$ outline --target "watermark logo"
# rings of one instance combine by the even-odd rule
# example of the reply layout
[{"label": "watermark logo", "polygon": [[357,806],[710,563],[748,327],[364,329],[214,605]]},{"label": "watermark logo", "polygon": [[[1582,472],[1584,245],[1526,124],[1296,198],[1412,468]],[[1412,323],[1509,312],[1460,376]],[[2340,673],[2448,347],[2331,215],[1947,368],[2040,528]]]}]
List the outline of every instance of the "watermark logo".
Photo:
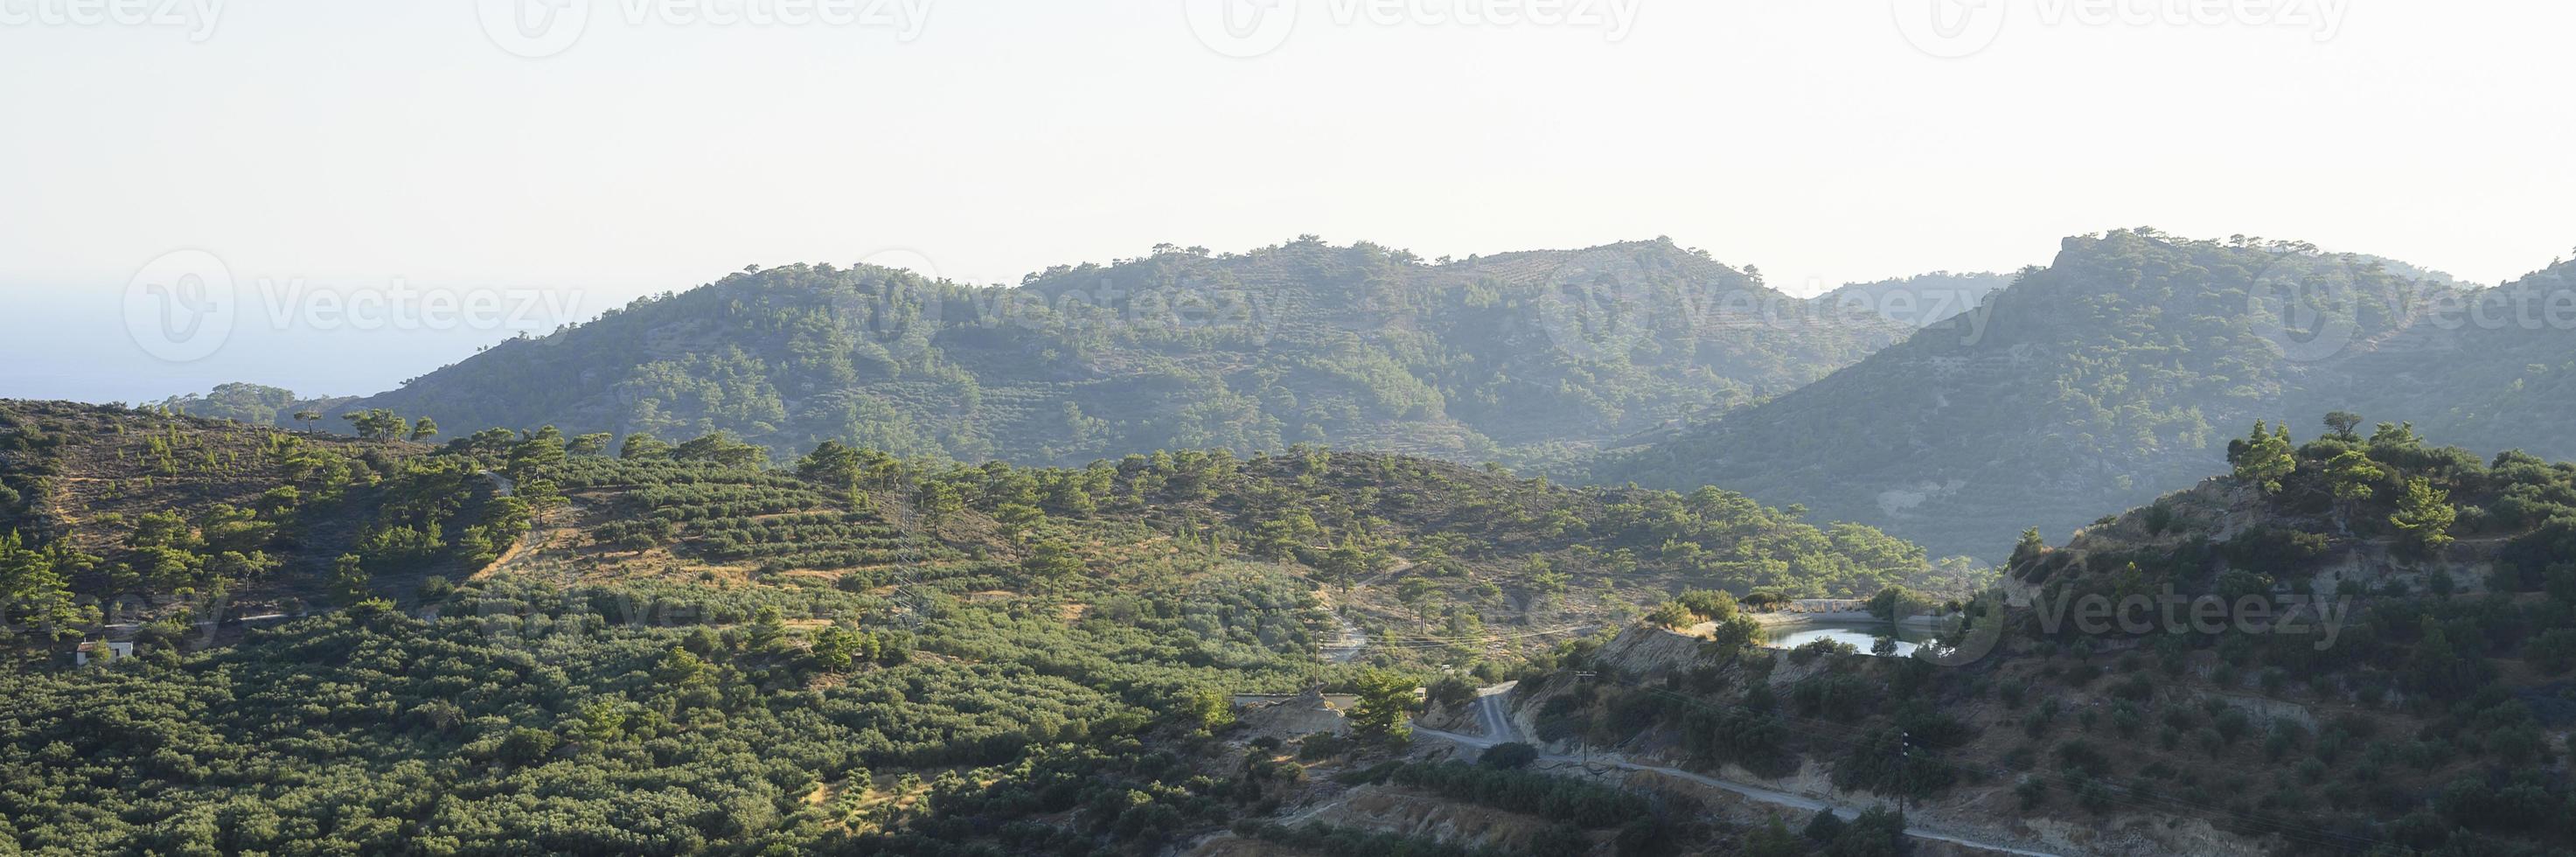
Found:
[{"label": "watermark logo", "polygon": [[2332,358],[2351,346],[2360,330],[2364,283],[2348,257],[2291,252],[2278,253],[2256,276],[2248,292],[2247,316],[2256,331],[2283,359],[2295,363],[2312,363]]},{"label": "watermark logo", "polygon": [[[2324,651],[2334,646],[2355,611],[2354,598],[2290,593],[2183,594],[2168,583],[2157,592],[2115,596],[2097,593],[2038,593],[2028,603],[2011,608],[2025,613],[2038,633],[2048,637],[2070,632],[2087,636],[2216,635],[2228,634],[2309,637],[2312,650]],[[1912,656],[1942,666],[1965,666],[1981,660],[2000,646],[2008,613],[2002,606],[1989,603],[1984,612],[1953,614],[1935,639],[1918,648]]]},{"label": "watermark logo", "polygon": [[1283,47],[1297,28],[1303,4],[1319,4],[1333,26],[1473,28],[1530,27],[1598,30],[1606,42],[1620,42],[1633,32],[1641,0],[1184,0],[1184,17],[1192,33],[1210,50],[1226,57],[1242,59],[1266,55]]},{"label": "watermark logo", "polygon": [[[2032,4],[2025,17],[2041,28],[2215,29],[2225,27],[2306,30],[2317,44],[2339,37],[2353,0],[2019,0]],[[2008,6],[2017,0],[1891,0],[1893,19],[1901,35],[1919,51],[1941,59],[1956,59],[1976,55],[1999,41],[2009,18],[2020,17]]]},{"label": "watermark logo", "polygon": [[[1529,307],[1537,326],[1557,350],[1576,358],[1593,361],[1625,357],[1654,338],[1649,316],[1657,301],[1638,277],[1622,276],[1615,268],[1580,259],[1556,266],[1547,273]],[[1696,314],[1692,309],[1674,307],[1682,312]]]},{"label": "watermark logo", "polygon": [[1192,32],[1202,44],[1220,55],[1241,59],[1265,55],[1284,45],[1295,28],[1298,0],[1184,0],[1185,18]]},{"label": "watermark logo", "polygon": [[630,28],[653,26],[696,28],[782,28],[827,27],[890,31],[898,42],[910,43],[920,36],[927,23],[932,0],[477,0],[477,17],[488,39],[507,54],[533,59],[551,57],[569,50],[590,31],[595,5],[608,4],[615,17]]},{"label": "watermark logo", "polygon": [[233,276],[222,260],[208,251],[191,249],[166,253],[147,264],[130,279],[123,298],[123,314],[129,336],[146,353],[165,362],[188,363],[213,355],[229,340],[240,309]]},{"label": "watermark logo", "polygon": [[1900,33],[1918,50],[1937,58],[1956,59],[1974,55],[1991,46],[2001,36],[2007,17],[2006,0],[1891,0],[1891,11]]},{"label": "watermark logo", "polygon": [[169,363],[190,363],[216,355],[245,323],[263,324],[270,330],[339,331],[415,331],[537,329],[575,321],[582,295],[580,291],[524,288],[418,288],[399,277],[355,287],[320,287],[301,277],[256,277],[246,295],[228,265],[212,252],[190,249],[167,253],[151,261],[134,275],[123,294],[122,317],[129,336],[144,353]]},{"label": "watermark logo", "polygon": [[553,56],[567,50],[587,31],[591,0],[477,0],[478,19],[486,35],[495,45],[516,56],[533,59]]},{"label": "watermark logo", "polygon": [[191,43],[203,43],[213,36],[223,9],[223,0],[0,0],[0,27],[154,27],[185,31]]},{"label": "watermark logo", "polygon": [[[1943,667],[1956,667],[1975,663],[1990,654],[2000,643],[2005,622],[2001,611],[1990,610],[1982,614],[1959,613],[1947,618],[1940,634],[1915,649],[1911,657]],[[1900,615],[1897,621],[1901,624],[1907,617]]]}]

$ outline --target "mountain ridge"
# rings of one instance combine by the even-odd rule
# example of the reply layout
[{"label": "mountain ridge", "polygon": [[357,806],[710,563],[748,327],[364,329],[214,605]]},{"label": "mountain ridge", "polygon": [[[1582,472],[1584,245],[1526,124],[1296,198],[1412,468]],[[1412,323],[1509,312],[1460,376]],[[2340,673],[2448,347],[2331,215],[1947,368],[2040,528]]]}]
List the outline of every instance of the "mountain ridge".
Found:
[{"label": "mountain ridge", "polygon": [[[2424,427],[2440,431],[2493,414],[2449,406],[2470,378],[2489,391],[2490,408],[2534,399],[2502,399],[2524,361],[2559,366],[2576,359],[2576,339],[2564,331],[2433,330],[2443,301],[2476,301],[2497,292],[2375,257],[2323,252],[2301,242],[2192,241],[2141,228],[2070,238],[2050,266],[2029,268],[1971,316],[1949,318],[1798,391],[1698,423],[1665,442],[1606,455],[1590,478],[1655,485],[1726,484],[1774,503],[1802,502],[1829,518],[1870,521],[1935,549],[1986,556],[2027,525],[2062,534],[2082,522],[2083,508],[2139,503],[2193,482],[2217,462],[2223,441],[2256,420],[2340,410],[2436,415]],[[2536,420],[2520,420],[2474,438],[2495,449],[2525,445],[2553,455],[2567,452]],[[2435,344],[2458,357],[2429,366],[2408,365]],[[2423,381],[2391,385],[2411,371]]]},{"label": "mountain ridge", "polygon": [[640,300],[587,324],[508,342],[386,392],[331,405],[333,415],[383,407],[461,427],[558,425],[566,430],[691,435],[722,429],[784,454],[830,437],[902,454],[1060,464],[1166,447],[1274,451],[1300,441],[1473,460],[1562,460],[1622,437],[1783,393],[1898,338],[1899,325],[1857,313],[1831,313],[1762,285],[1758,277],[1658,238],[1575,250],[1522,251],[1434,263],[1368,242],[1338,248],[1309,237],[1247,253],[1218,255],[1166,248],[1149,257],[1046,269],[1015,287],[969,287],[884,268],[795,265],[741,272],[698,288]]}]

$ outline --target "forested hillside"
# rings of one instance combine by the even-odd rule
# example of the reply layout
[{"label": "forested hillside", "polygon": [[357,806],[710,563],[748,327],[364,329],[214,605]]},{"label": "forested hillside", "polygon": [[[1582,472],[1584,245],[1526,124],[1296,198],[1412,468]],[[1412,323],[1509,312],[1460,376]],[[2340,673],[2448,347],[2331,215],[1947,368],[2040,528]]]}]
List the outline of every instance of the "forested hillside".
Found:
[{"label": "forested hillside", "polygon": [[2422,319],[2400,334],[2342,364],[2298,391],[2299,403],[2312,408],[2346,408],[2365,413],[2409,414],[2426,433],[2487,454],[2517,448],[2551,459],[2576,458],[2576,366],[2576,262],[2562,261],[2503,286],[2462,295],[2448,302],[2426,300]]},{"label": "forested hillside", "polygon": [[[2576,843],[2567,808],[2576,804],[2556,761],[2572,715],[2560,691],[2575,660],[2576,569],[2576,466],[2512,451],[2491,457],[2430,443],[2408,423],[2367,424],[2345,412],[2303,444],[2281,427],[2228,444],[2231,474],[2091,527],[2060,549],[2024,541],[2003,586],[2026,610],[2010,611],[2000,671],[2038,668],[2028,680],[2033,697],[2064,696],[2060,711],[2107,706],[2107,719],[2079,723],[2088,736],[2055,726],[2034,731],[2033,755],[2054,769],[2046,796],[2024,796],[2060,816],[2109,814],[2144,797],[2177,802],[2224,828],[2273,836],[2295,849],[2448,854],[2555,852]],[[2156,618],[2153,629],[2101,630],[2057,608],[2168,592],[2228,605],[2213,620]],[[2267,765],[2247,772],[2243,755],[2258,752]],[[2215,783],[2211,797],[2191,791]]]},{"label": "forested hillside", "polygon": [[41,626],[80,613],[124,623],[176,616],[180,601],[220,606],[231,614],[293,612],[368,591],[371,578],[404,586],[428,574],[463,574],[496,558],[529,523],[528,510],[469,458],[431,455],[432,446],[389,438],[365,440],[99,406],[0,401],[0,523],[6,606],[44,605]]},{"label": "forested hillside", "polygon": [[1294,447],[1281,455],[1159,451],[1070,469],[903,459],[830,441],[777,468],[762,449],[716,433],[674,444],[635,434],[611,447],[609,434],[484,430],[432,448],[413,432],[370,424],[368,440],[68,403],[0,403],[0,533],[17,533],[28,556],[44,559],[67,596],[294,598],[321,604],[372,594],[406,594],[422,577],[544,567],[575,579],[825,583],[872,589],[898,573],[912,586],[952,577],[985,585],[1030,574],[1099,576],[1140,561],[1254,562],[1305,575],[1337,591],[1353,621],[1476,629],[1486,622],[1553,626],[1625,613],[1687,587],[1769,590],[1782,597],[1852,596],[1897,584],[1960,592],[1973,588],[1968,565],[1930,562],[1921,549],[1859,524],[1812,525],[1724,490],[1573,489],[1428,459]]},{"label": "forested hillside", "polygon": [[[2490,454],[2510,447],[2566,450],[2569,435],[2552,415],[2568,399],[2543,395],[2576,354],[2576,328],[2444,322],[2468,300],[2495,300],[2501,291],[2472,293],[2440,275],[2369,257],[2321,253],[2304,244],[2250,240],[2192,241],[2138,229],[2069,239],[2051,266],[2026,270],[1980,312],[1943,321],[1824,380],[1756,407],[1730,412],[1669,442],[1611,455],[1594,478],[1663,486],[1722,484],[1774,503],[1804,503],[1827,518],[1868,521],[1944,552],[1994,557],[2025,526],[2063,534],[2085,520],[2086,509],[2133,504],[2190,484],[2221,462],[2225,441],[2255,421],[2345,408],[2424,415],[2427,430],[2452,432]],[[2524,289],[2558,289],[2562,270],[2524,282]]]},{"label": "forested hillside", "polygon": [[[552,851],[669,854],[783,849],[845,853],[1146,853],[1237,820],[1261,821],[1311,785],[1303,766],[1374,762],[1407,752],[1400,733],[1424,684],[1447,700],[1689,589],[1847,598],[1901,585],[1963,597],[1983,583],[1865,526],[1815,527],[1721,490],[1568,489],[1498,471],[1388,454],[1159,452],[1072,468],[957,465],[823,443],[773,467],[765,450],[716,434],[666,444],[644,435],[488,430],[431,447],[415,425],[370,412],[361,439],[69,403],[0,402],[0,593],[12,622],[0,698],[0,839],[32,853],[493,851],[528,842]],[[1285,693],[1316,685],[1369,698],[1351,713],[1364,742],[1319,739],[1291,752],[1233,735],[1231,693]],[[136,657],[73,669],[64,654],[78,639],[133,641]],[[1591,816],[1567,816],[1569,837],[1602,826]]]},{"label": "forested hillside", "polygon": [[2272,425],[2227,443],[2227,475],[2092,525],[2061,547],[2027,534],[1997,588],[1944,617],[1939,641],[1908,657],[1871,657],[1826,640],[1789,653],[1705,641],[1688,657],[1641,658],[1663,631],[1639,631],[1520,685],[1518,704],[1544,737],[1572,737],[1597,752],[1663,759],[1807,788],[1826,781],[1845,805],[1903,800],[1914,818],[2053,853],[2552,854],[2576,845],[2576,794],[2564,777],[2565,734],[2576,716],[2564,693],[2576,655],[2576,466],[2512,452],[2491,458],[2428,443],[2413,427],[2339,416],[2311,441]]},{"label": "forested hillside", "polygon": [[722,430],[785,455],[827,438],[910,456],[1066,464],[1168,447],[1276,451],[1299,442],[1480,460],[1556,459],[1684,418],[1712,414],[1793,389],[1896,339],[1901,328],[1865,312],[1838,313],[1770,291],[1757,277],[1662,240],[1434,263],[1371,244],[1335,248],[1311,238],[1237,255],[1163,247],[1144,259],[1049,269],[1016,288],[968,288],[889,269],[798,265],[743,272],[697,289],[638,302],[576,329],[507,343],[389,392],[333,410],[385,408],[450,424],[687,436]]}]

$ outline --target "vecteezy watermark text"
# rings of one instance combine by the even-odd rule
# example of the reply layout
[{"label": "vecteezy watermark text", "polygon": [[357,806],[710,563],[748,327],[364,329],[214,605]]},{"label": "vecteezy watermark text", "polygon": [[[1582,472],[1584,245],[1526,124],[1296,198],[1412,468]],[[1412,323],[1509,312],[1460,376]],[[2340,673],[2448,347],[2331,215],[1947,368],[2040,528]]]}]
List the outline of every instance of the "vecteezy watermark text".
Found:
[{"label": "vecteezy watermark text", "polygon": [[908,286],[892,285],[849,306],[863,320],[862,327],[889,341],[901,341],[914,323],[940,327],[1015,327],[1038,329],[1154,328],[1224,332],[1266,342],[1275,332],[1280,319],[1271,294],[1253,289],[1194,280],[1132,288],[1104,279],[1080,285],[1057,285],[1045,290],[993,288],[976,289],[953,298],[925,299],[926,295]]},{"label": "vecteezy watermark text", "polygon": [[1227,57],[1246,58],[1264,55],[1280,48],[1295,31],[1303,9],[1320,4],[1333,26],[1348,27],[1356,25],[1482,28],[1536,27],[1598,30],[1607,42],[1623,41],[1633,31],[1641,0],[1183,0],[1185,17],[1193,34],[1209,49]]},{"label": "vecteezy watermark text", "polygon": [[1892,12],[1900,33],[1919,50],[1939,58],[1962,58],[1992,47],[2016,15],[2027,15],[2041,27],[2134,28],[2202,28],[2237,27],[2306,30],[2316,43],[2337,39],[2346,24],[2353,0],[1891,0]]},{"label": "vecteezy watermark text", "polygon": [[1954,335],[1971,347],[1983,341],[1997,303],[1972,290],[1898,288],[1805,299],[1751,284],[1721,280],[1680,280],[1635,268],[1632,263],[1604,254],[1587,254],[1546,271],[1534,284],[1537,293],[1520,304],[1524,320],[1535,324],[1557,348],[1579,358],[1592,359],[1628,354],[1664,339],[1746,330],[1866,330],[1885,322],[1947,325],[1939,335]]},{"label": "vecteezy watermark text", "polygon": [[1017,287],[958,287],[943,276],[936,261],[911,248],[887,248],[860,259],[859,268],[908,272],[916,278],[890,278],[841,297],[842,305],[871,335],[888,345],[920,344],[910,336],[914,326],[1049,329],[1157,328],[1176,331],[1207,331],[1265,344],[1276,332],[1281,318],[1277,289],[1252,286],[1195,272],[1141,283],[1122,283],[1116,276],[1059,276]]},{"label": "vecteezy watermark text", "polygon": [[[2255,278],[2247,290],[2246,317],[2286,360],[2303,363],[2332,359],[2388,328],[2403,328],[2411,334],[2512,331],[2576,333],[2576,283],[2542,275],[2497,288],[2481,289],[2436,279],[2411,278],[2389,273],[2379,261],[2350,255],[2283,252]],[[2376,348],[2446,347],[2442,339],[2418,334],[2405,341],[2382,342]]]},{"label": "vecteezy watermark text", "polygon": [[0,27],[42,26],[47,27],[156,27],[185,30],[190,42],[203,42],[212,37],[222,11],[224,0],[0,0]]},{"label": "vecteezy watermark text", "polygon": [[2321,652],[2334,645],[2351,614],[2352,598],[2276,593],[2244,594],[2232,598],[2214,594],[2185,595],[2168,585],[2158,594],[2132,594],[2116,598],[2099,594],[2063,594],[2052,598],[2044,593],[2034,597],[2032,607],[2042,633],[2054,634],[2071,627],[2075,632],[2096,637],[2117,633],[2135,636],[2153,633],[2217,635],[2232,630],[2239,633],[2319,637],[2312,647]]},{"label": "vecteezy watermark text", "polygon": [[206,358],[221,350],[248,314],[272,330],[357,331],[530,330],[575,321],[583,294],[578,290],[496,287],[416,287],[400,277],[353,287],[320,287],[301,277],[253,277],[253,299],[245,301],[232,270],[218,257],[204,250],[180,250],[158,257],[131,277],[124,296],[123,317],[132,340],[147,354],[167,362],[184,363]]},{"label": "vecteezy watermark text", "polygon": [[313,288],[300,278],[281,281],[262,277],[257,282],[262,307],[271,321],[318,330],[382,330],[523,329],[548,320],[570,320],[580,301],[579,292],[533,289],[479,289],[415,288],[399,277],[384,285],[339,289]]},{"label": "vecteezy watermark text", "polygon": [[899,43],[917,40],[928,22],[932,0],[478,0],[477,15],[488,38],[507,53],[526,58],[544,58],[568,50],[588,32],[595,6],[611,6],[627,26],[798,28],[823,27],[891,31]]}]

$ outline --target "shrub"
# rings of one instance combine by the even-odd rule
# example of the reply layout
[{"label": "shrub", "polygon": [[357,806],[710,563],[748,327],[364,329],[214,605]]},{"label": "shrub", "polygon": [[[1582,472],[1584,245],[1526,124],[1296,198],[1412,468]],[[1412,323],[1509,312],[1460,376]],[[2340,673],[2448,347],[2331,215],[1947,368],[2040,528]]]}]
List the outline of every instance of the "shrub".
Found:
[{"label": "shrub", "polygon": [[1487,749],[1479,756],[1478,763],[1486,767],[1513,770],[1525,768],[1537,760],[1541,754],[1535,746],[1521,742],[1506,742]]}]

